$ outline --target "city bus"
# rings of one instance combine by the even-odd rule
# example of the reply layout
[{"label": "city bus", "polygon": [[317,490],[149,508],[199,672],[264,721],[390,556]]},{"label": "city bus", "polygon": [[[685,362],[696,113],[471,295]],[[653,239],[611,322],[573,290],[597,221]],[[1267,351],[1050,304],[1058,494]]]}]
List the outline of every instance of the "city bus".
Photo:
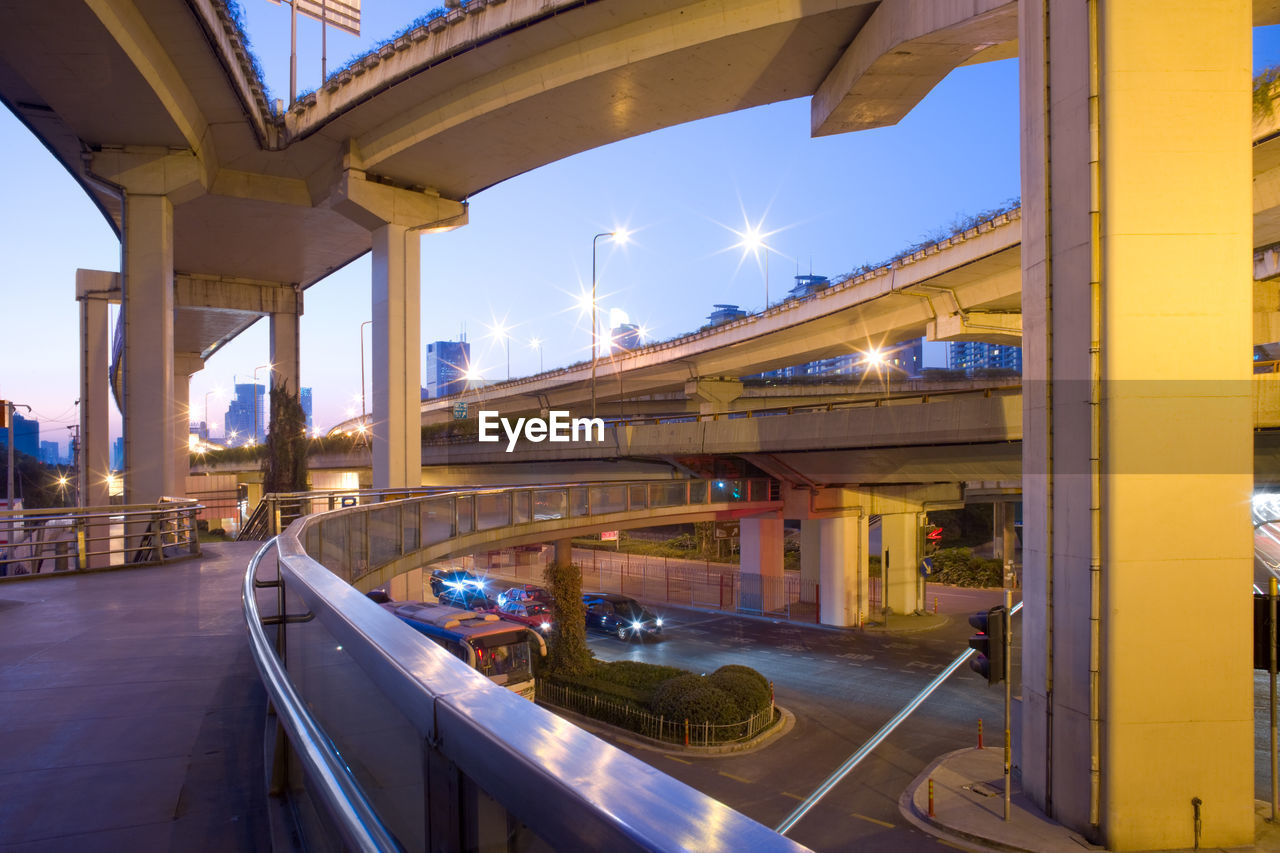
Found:
[{"label": "city bus", "polygon": [[531,628],[502,619],[494,613],[476,612],[433,603],[413,602],[384,602],[381,606],[496,683],[529,699],[534,700],[535,684],[532,663],[533,647],[542,657],[547,655],[545,640]]}]

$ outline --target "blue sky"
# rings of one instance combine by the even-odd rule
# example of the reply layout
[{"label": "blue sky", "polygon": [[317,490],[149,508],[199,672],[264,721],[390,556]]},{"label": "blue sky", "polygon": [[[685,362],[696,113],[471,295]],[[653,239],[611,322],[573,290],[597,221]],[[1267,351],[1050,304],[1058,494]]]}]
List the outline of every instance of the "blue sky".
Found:
[{"label": "blue sky", "polygon": [[[511,372],[518,377],[539,370],[539,352],[527,342],[540,337],[547,369],[587,358],[591,329],[574,308],[576,294],[590,285],[592,235],[622,225],[636,233],[625,248],[599,242],[601,308],[621,310],[658,340],[698,328],[715,303],[730,302],[756,311],[765,303],[763,265],[733,246],[745,225],[760,223],[770,232],[769,293],[774,302],[789,288],[796,272],[835,276],[892,254],[963,215],[1000,205],[1019,194],[1016,60],[959,68],[896,127],[811,140],[808,98],[673,127],[581,154],[514,178],[471,198],[470,225],[449,234],[424,236],[422,244],[422,340],[454,339],[465,327],[475,360],[488,379],[506,378],[506,350],[486,334],[495,321],[512,327]],[[79,187],[12,116],[0,110],[0,153],[9,203],[0,207],[8,312],[23,319],[0,334],[0,396],[31,405],[42,424],[42,439],[67,442],[67,426],[77,421],[78,337],[74,282],[75,268],[119,269],[119,243]],[[302,384],[312,386],[317,426],[327,427],[360,403],[360,322],[369,318],[369,261],[367,256],[308,289],[302,331]],[[268,357],[266,321],[261,321],[209,360],[191,382],[192,419],[203,420],[206,393],[246,380]],[[251,41],[274,97],[288,97],[288,8],[259,0],[242,0]],[[402,2],[366,3],[363,39],[329,32],[330,69],[409,22],[421,7]],[[319,26],[313,21],[299,21],[299,86],[305,90],[319,83]],[[1280,63],[1280,37],[1270,28],[1255,31],[1255,68]],[[207,400],[215,434],[219,434],[226,404],[211,394]]]}]

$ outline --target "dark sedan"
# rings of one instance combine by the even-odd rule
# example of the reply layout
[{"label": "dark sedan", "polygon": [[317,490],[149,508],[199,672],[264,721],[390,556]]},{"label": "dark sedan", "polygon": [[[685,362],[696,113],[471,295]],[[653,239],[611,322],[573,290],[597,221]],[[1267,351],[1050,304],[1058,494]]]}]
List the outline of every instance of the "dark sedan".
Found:
[{"label": "dark sedan", "polygon": [[437,596],[438,602],[449,606],[472,611],[490,611],[495,610],[497,606],[496,602],[488,597],[482,590],[466,585],[460,585],[453,587],[445,587]]},{"label": "dark sedan", "polygon": [[468,570],[457,568],[445,568],[432,571],[429,582],[432,593],[438,597],[444,590],[464,588],[483,591],[485,582]]},{"label": "dark sedan", "polygon": [[642,639],[660,636],[662,629],[663,621],[631,598],[618,594],[587,593],[582,596],[586,609],[586,624],[588,628],[612,634],[624,641],[638,637]]}]

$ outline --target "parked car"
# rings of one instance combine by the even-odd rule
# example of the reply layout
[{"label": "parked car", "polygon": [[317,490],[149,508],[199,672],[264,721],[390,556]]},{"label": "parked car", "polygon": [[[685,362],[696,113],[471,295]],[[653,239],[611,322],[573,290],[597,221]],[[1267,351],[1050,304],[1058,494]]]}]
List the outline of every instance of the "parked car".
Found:
[{"label": "parked car", "polygon": [[484,591],[468,584],[461,584],[454,586],[446,586],[436,595],[439,603],[466,610],[481,611],[492,611],[497,609],[496,602],[489,598]]},{"label": "parked car", "polygon": [[549,607],[552,601],[550,593],[544,588],[531,584],[525,584],[511,587],[500,592],[497,597],[498,602],[500,606],[509,601],[527,602],[534,601]]},{"label": "parked car", "polygon": [[429,578],[429,582],[432,592],[438,597],[442,591],[448,588],[460,588],[465,587],[477,590],[483,590],[486,582],[469,571],[459,568],[445,568],[433,570]]},{"label": "parked car", "polygon": [[660,636],[662,629],[662,619],[656,616],[633,599],[619,594],[595,593],[584,593],[583,600],[586,610],[586,624],[588,628],[616,635],[620,640],[628,640],[637,637],[641,639]]},{"label": "parked car", "polygon": [[552,626],[552,614],[550,608],[538,601],[509,599],[499,604],[498,614],[503,618],[519,622],[544,633],[549,632]]}]

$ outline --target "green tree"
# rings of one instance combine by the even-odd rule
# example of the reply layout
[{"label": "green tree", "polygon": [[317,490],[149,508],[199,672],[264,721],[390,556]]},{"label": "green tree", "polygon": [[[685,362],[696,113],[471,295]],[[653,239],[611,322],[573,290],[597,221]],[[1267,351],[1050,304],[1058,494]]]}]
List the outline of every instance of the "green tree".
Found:
[{"label": "green tree", "polygon": [[544,572],[544,582],[552,598],[553,625],[551,630],[547,665],[552,675],[565,676],[582,675],[591,669],[593,657],[586,640],[585,607],[582,599],[580,567],[572,564],[560,565],[553,559]]},{"label": "green tree", "polygon": [[262,463],[265,493],[282,493],[304,491],[307,487],[307,460],[308,440],[306,434],[305,414],[301,406],[299,394],[289,392],[282,381],[279,385],[273,385],[270,396],[270,413],[269,428],[265,443],[266,449]]}]

